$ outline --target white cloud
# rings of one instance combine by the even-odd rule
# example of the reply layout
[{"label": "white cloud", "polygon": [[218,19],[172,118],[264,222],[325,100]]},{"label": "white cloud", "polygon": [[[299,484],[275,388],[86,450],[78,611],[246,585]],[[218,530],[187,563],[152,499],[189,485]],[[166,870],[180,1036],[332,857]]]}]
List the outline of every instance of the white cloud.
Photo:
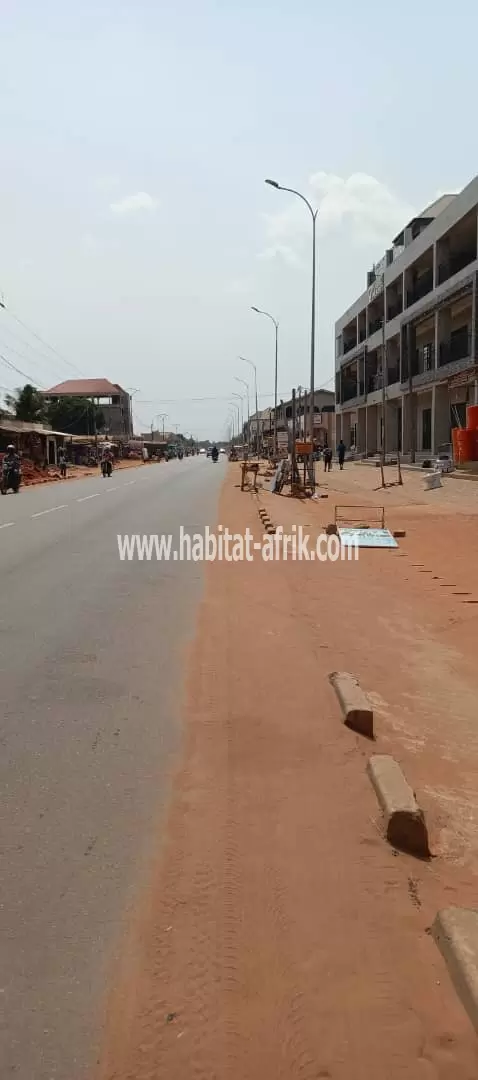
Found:
[{"label": "white cloud", "polygon": [[319,223],[322,232],[330,231],[343,222],[347,221],[352,229],[364,239],[380,239],[387,245],[399,229],[415,214],[412,207],[393,193],[388,187],[373,176],[363,173],[355,173],[345,178],[319,171],[310,178],[310,188],[319,206]]},{"label": "white cloud", "polygon": [[149,194],[145,192],[138,192],[138,193],[128,196],[110,204],[110,208],[113,213],[122,215],[136,212],[144,210],[149,211],[154,211],[158,204],[157,200]]},{"label": "white cloud", "polygon": [[[318,207],[318,230],[323,235],[332,234],[344,225],[349,228],[351,241],[361,244],[376,243],[379,247],[388,245],[396,233],[413,215],[414,209],[373,176],[357,172],[345,178],[331,173],[317,172],[312,175],[304,193],[314,207]],[[291,197],[287,205],[276,213],[265,216],[268,245],[260,257],[270,258],[272,253],[282,254],[288,262],[297,261],[298,252],[303,250],[305,237],[310,235],[310,218],[306,208],[297,198]]]}]

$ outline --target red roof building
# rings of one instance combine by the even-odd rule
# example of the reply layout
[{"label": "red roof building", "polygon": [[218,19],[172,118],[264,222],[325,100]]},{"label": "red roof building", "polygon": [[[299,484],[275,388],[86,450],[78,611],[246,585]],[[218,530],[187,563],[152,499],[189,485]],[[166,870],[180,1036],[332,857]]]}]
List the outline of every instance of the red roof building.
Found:
[{"label": "red roof building", "polygon": [[60,383],[43,392],[44,397],[50,400],[73,396],[87,398],[100,406],[105,419],[105,429],[108,434],[114,436],[123,436],[130,438],[133,433],[133,426],[131,396],[119,384],[115,384],[104,378],[97,379],[71,379]]}]

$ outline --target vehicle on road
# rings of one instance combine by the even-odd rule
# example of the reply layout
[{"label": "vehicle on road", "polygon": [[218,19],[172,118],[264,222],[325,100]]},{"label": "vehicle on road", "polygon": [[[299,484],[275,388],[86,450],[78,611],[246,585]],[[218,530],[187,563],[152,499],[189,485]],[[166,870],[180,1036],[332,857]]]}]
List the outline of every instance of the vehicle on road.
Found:
[{"label": "vehicle on road", "polygon": [[21,481],[21,468],[20,461],[13,446],[9,446],[6,453],[3,457],[0,485],[1,494],[7,494],[10,489],[13,493],[17,493],[19,489]]},{"label": "vehicle on road", "polygon": [[206,455],[206,450],[203,446],[201,449],[200,447],[199,454],[202,455]]},{"label": "vehicle on road", "polygon": [[219,451],[220,454],[226,454],[226,452],[225,448],[221,447]]},{"label": "vehicle on road", "polygon": [[211,451],[211,457],[213,462],[215,463],[218,461],[219,453],[217,447],[213,447]]}]

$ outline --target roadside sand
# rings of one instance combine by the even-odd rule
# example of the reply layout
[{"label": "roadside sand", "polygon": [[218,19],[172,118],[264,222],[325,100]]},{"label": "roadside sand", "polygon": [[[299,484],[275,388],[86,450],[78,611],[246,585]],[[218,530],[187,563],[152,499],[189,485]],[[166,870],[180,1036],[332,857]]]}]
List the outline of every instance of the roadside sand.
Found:
[{"label": "roadside sand", "polygon": [[[476,722],[478,606],[476,551],[478,488],[469,482],[448,481],[445,489],[424,495],[419,475],[405,474],[405,488],[374,492],[379,470],[354,466],[326,478],[329,499],[305,504],[263,493],[259,500],[279,525],[304,524],[314,536],[333,516],[334,502],[385,503],[389,526],[408,531],[397,551],[363,551],[359,563],[217,563],[207,566],[206,590],[190,665],[184,713],[184,748],[173,790],[165,846],[134,918],[110,1002],[99,1080],[265,1080],[332,1078],[336,1080],[471,1080],[478,1075],[478,1043],[428,931],[438,908],[452,904],[475,905],[478,885],[478,730]],[[364,769],[372,750],[396,755],[429,817],[434,858],[427,864],[393,852],[382,839],[379,809]],[[336,669],[353,671],[375,704],[377,737],[375,748],[343,727],[327,674]],[[222,496],[218,521],[239,533],[248,525],[260,538],[261,530],[255,497],[237,490],[237,467],[230,469]]]}]

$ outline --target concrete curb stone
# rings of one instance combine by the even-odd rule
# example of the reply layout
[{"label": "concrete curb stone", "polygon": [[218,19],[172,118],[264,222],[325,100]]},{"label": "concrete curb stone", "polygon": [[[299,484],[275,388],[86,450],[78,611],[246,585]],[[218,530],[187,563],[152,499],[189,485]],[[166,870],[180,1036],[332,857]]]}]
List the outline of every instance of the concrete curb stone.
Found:
[{"label": "concrete curb stone", "polygon": [[343,672],[332,672],[329,676],[329,680],[337,695],[342,711],[345,725],[358,733],[370,738],[374,736],[373,723],[373,710],[367,697],[360,687],[358,681],[353,675]]},{"label": "concrete curb stone", "polygon": [[450,976],[460,999],[477,1033],[478,1033],[478,910],[454,907],[438,911],[432,926],[432,935],[445,961]]},{"label": "concrete curb stone", "polygon": [[428,836],[424,815],[417,802],[413,791],[406,779],[398,763],[390,755],[373,755],[367,765],[367,772],[375,791],[384,816],[386,836],[390,844],[396,848],[426,859],[430,854]]}]

